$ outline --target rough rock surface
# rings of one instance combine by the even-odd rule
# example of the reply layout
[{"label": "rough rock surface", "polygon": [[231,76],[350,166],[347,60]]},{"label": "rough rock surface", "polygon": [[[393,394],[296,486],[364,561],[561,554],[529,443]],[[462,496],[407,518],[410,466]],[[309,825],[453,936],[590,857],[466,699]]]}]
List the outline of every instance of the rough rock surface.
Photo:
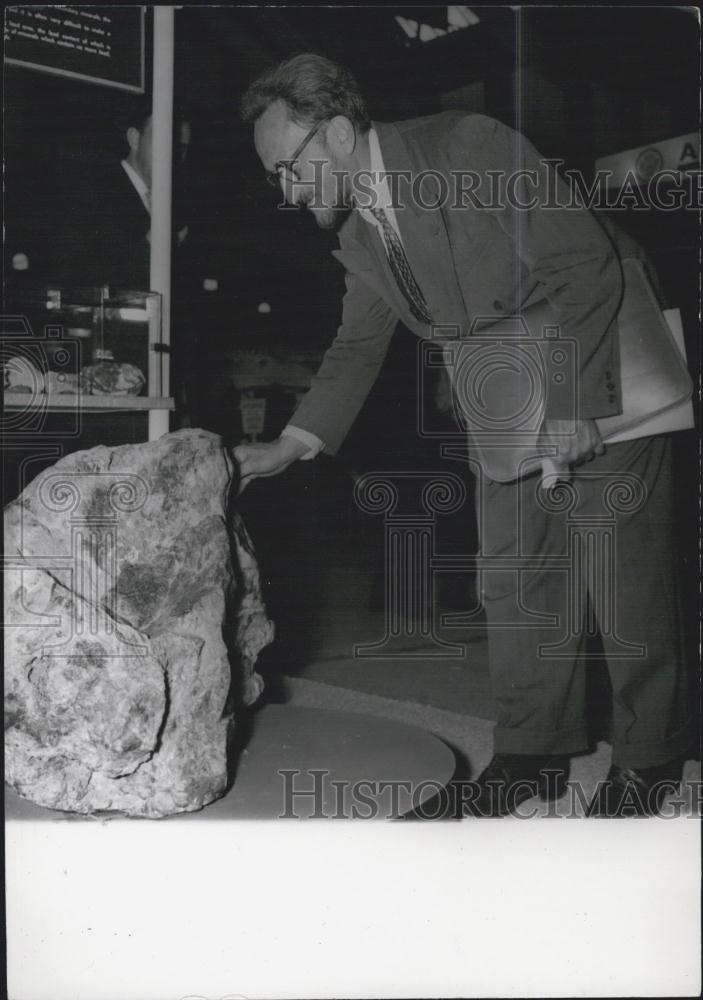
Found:
[{"label": "rough rock surface", "polygon": [[86,366],[81,370],[80,377],[81,386],[84,391],[94,395],[138,395],[147,380],[139,368],[132,364],[109,361],[103,361],[96,364]]},{"label": "rough rock surface", "polygon": [[255,701],[263,684],[253,668],[260,649],[272,640],[273,628],[262,605],[257,567],[247,532],[237,515],[226,510],[234,469],[217,435],[186,429],[147,444],[95,448],[70,455],[39,475],[5,511],[5,553],[10,565],[5,582],[5,692],[6,780],[19,794],[45,807],[82,813],[110,810],[151,817],[195,810],[221,796],[227,786],[227,747],[233,703]]}]

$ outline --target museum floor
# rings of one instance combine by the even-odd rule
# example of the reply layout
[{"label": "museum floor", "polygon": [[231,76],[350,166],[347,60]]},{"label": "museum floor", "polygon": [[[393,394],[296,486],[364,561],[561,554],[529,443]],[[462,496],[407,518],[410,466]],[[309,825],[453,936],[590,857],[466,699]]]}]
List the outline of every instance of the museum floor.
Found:
[{"label": "museum floor", "polygon": [[[296,537],[297,553],[293,575],[287,573],[285,560],[279,561],[274,580],[266,577],[267,559],[264,554],[262,569],[271,599],[270,613],[277,623],[277,640],[260,658],[260,668],[267,684],[265,700],[303,707],[346,710],[419,726],[443,740],[456,754],[458,778],[474,778],[490,760],[495,709],[488,672],[486,632],[480,612],[471,628],[446,625],[446,618],[475,603],[472,578],[462,574],[438,574],[436,581],[435,640],[421,637],[411,623],[391,657],[356,655],[355,647],[380,643],[386,635],[381,532],[365,532],[352,515],[352,527],[341,513],[339,520],[319,517],[312,537]],[[589,695],[592,735],[591,751],[572,759],[571,780],[580,783],[589,799],[598,781],[606,777],[612,752],[607,741],[609,688],[605,663],[596,662],[590,676]],[[443,657],[437,640],[464,646],[463,656]],[[684,779],[700,779],[700,764],[692,760],[685,764]]]},{"label": "museum floor", "polygon": [[[194,816],[222,818],[280,815],[279,765],[330,768],[335,775],[378,778],[407,773],[419,781],[428,774],[448,779],[474,779],[491,758],[495,710],[488,673],[485,625],[480,610],[469,627],[454,627],[446,619],[475,604],[472,578],[465,573],[438,573],[430,636],[410,618],[391,656],[359,655],[358,647],[377,645],[386,636],[382,524],[369,524],[332,489],[322,497],[306,498],[306,489],[274,490],[269,483],[250,491],[241,511],[256,543],[268,613],[276,625],[276,641],[261,653],[258,665],[266,685],[260,704],[251,716],[252,738],[247,742],[245,725],[234,786],[228,796]],[[604,664],[595,663],[588,676],[593,741],[589,751],[572,759],[570,776],[588,802],[609,769],[611,752],[607,739],[609,690]],[[47,818],[50,813],[9,796],[12,816]],[[584,815],[581,803],[572,797],[558,805],[557,815]],[[690,759],[684,768],[686,782],[700,780],[700,764]],[[532,799],[524,809],[549,816],[548,807]],[[443,642],[460,648],[461,656],[447,656]],[[298,712],[280,714],[284,706]]]}]

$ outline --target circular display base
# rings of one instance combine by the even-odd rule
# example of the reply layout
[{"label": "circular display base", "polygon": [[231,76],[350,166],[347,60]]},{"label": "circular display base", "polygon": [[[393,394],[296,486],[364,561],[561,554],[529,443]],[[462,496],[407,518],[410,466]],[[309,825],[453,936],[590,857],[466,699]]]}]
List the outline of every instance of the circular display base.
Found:
[{"label": "circular display base", "polygon": [[[384,719],[345,711],[270,704],[253,710],[234,733],[240,745],[232,787],[226,795],[198,811],[168,816],[158,822],[178,820],[199,821],[226,819],[326,818],[331,819],[393,819],[410,813],[439,795],[455,773],[454,753],[439,739],[417,727]],[[119,813],[97,813],[95,817],[48,809],[27,801],[6,787],[6,819],[77,821],[101,817],[118,822],[131,818]]]},{"label": "circular display base", "polygon": [[240,756],[232,789],[226,796],[202,810],[209,818],[398,818],[438,795],[455,773],[455,756],[443,742],[418,727],[352,712],[270,704],[253,713],[251,736]]}]

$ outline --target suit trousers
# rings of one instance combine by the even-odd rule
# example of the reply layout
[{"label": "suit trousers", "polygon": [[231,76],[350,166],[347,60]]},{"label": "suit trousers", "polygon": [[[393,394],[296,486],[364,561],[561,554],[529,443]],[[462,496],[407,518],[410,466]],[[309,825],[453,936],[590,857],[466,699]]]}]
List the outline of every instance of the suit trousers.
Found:
[{"label": "suit trousers", "polygon": [[589,741],[586,713],[586,670],[603,657],[586,638],[600,634],[612,689],[612,732],[613,762],[622,767],[641,768],[665,763],[687,752],[690,736],[685,655],[672,502],[671,439],[656,436],[608,446],[605,454],[574,468],[571,480],[545,492],[538,474],[512,484],[499,484],[482,476],[476,496],[482,559],[478,577],[487,619],[490,673],[499,713],[494,739],[496,753],[571,754],[587,750]]}]

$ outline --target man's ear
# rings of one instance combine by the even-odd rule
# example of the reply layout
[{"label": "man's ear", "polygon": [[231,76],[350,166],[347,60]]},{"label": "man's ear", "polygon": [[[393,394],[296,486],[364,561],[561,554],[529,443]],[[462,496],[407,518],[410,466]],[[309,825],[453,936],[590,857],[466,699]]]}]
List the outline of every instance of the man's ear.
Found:
[{"label": "man's ear", "polygon": [[346,155],[350,155],[354,150],[356,143],[356,131],[351,121],[343,115],[337,115],[330,120],[327,136],[327,141],[338,151]]},{"label": "man's ear", "polygon": [[140,142],[140,132],[136,127],[131,126],[127,129],[126,138],[131,151],[135,152],[138,150]]}]

